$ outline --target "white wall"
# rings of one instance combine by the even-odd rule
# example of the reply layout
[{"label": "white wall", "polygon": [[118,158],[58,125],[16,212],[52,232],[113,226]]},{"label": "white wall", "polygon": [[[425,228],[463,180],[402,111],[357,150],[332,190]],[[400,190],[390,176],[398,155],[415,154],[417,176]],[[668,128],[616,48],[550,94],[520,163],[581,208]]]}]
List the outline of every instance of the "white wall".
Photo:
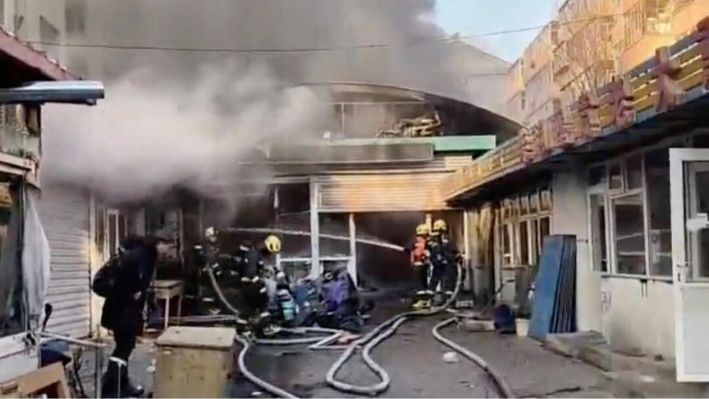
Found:
[{"label": "white wall", "polygon": [[666,281],[645,280],[607,276],[601,277],[601,274],[592,270],[588,232],[588,217],[585,169],[579,168],[568,168],[572,171],[556,173],[553,180],[553,201],[552,234],[573,234],[577,236],[577,326],[579,331],[593,330],[602,332],[613,348],[622,352],[632,352],[640,350],[650,355],[661,355],[667,358],[674,358],[674,319],[672,285]]},{"label": "white wall", "polygon": [[604,277],[602,281],[603,309],[603,324],[602,331],[614,349],[621,351],[632,352],[638,349],[649,355],[661,355],[667,358],[674,358],[674,306],[672,284],[668,281],[645,280],[615,277]]},{"label": "white wall", "polygon": [[576,306],[577,314],[577,326],[580,331],[601,330],[601,282],[600,275],[592,270],[589,246],[585,168],[570,167],[568,172],[556,173],[553,180],[552,190],[553,194],[553,204],[551,234],[571,234],[577,236],[577,282],[576,286],[577,294]]}]

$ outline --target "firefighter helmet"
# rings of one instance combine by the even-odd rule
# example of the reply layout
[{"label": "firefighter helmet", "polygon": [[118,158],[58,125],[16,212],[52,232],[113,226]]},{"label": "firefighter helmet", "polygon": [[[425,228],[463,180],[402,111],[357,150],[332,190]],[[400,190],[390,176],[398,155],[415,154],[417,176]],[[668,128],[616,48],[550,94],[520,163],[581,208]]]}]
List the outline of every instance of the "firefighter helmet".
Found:
[{"label": "firefighter helmet", "polygon": [[269,235],[264,241],[264,244],[267,250],[272,253],[279,253],[281,250],[281,241],[277,236],[273,235]]},{"label": "firefighter helmet", "polygon": [[425,236],[429,234],[430,233],[429,226],[426,224],[419,224],[416,228],[416,235],[419,236]]},{"label": "firefighter helmet", "polygon": [[433,224],[433,231],[436,232],[442,232],[447,231],[447,225],[445,221],[441,219],[437,219]]}]

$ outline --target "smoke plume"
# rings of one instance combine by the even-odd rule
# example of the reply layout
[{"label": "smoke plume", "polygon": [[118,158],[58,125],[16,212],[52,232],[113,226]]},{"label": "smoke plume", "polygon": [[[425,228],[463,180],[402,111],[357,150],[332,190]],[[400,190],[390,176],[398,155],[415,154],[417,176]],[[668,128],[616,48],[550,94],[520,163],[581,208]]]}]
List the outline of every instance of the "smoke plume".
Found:
[{"label": "smoke plume", "polygon": [[259,155],[260,145],[273,139],[294,141],[316,133],[315,127],[325,118],[327,109],[309,90],[302,88],[279,89],[271,73],[265,67],[228,65],[224,67],[206,67],[189,91],[163,85],[152,70],[138,71],[109,86],[107,99],[99,106],[88,109],[74,106],[51,106],[46,109],[45,151],[41,179],[66,183],[79,183],[87,186],[107,201],[115,203],[138,201],[148,198],[157,198],[175,186],[183,187],[211,196],[227,197],[232,194],[238,177],[243,177],[240,161]]},{"label": "smoke plume", "polygon": [[[110,201],[138,201],[158,195],[177,185],[213,195],[215,183],[234,182],[244,170],[238,162],[259,152],[257,146],[271,138],[285,143],[324,133],[329,108],[306,89],[281,87],[306,82],[354,81],[399,85],[487,104],[497,91],[488,87],[493,78],[486,76],[473,88],[463,85],[476,73],[502,72],[507,65],[482,53],[471,53],[465,44],[429,40],[446,36],[443,30],[432,22],[436,2],[431,0],[202,0],[67,0],[67,33],[60,39],[70,44],[84,45],[49,48],[50,53],[85,78],[102,80],[106,85],[107,99],[91,109],[83,107],[47,106],[42,179],[86,185]],[[249,51],[260,49],[314,49],[318,51]],[[351,48],[369,44],[394,44],[390,47]],[[169,51],[144,48],[153,46],[174,48]],[[49,4],[54,0],[32,0]],[[271,170],[260,170],[267,177]]]}]

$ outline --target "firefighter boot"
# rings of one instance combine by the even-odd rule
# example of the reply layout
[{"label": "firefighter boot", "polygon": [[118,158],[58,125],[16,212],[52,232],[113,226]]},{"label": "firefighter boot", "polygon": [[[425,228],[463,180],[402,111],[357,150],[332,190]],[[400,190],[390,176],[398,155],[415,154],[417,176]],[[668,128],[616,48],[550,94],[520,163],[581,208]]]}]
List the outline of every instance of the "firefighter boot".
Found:
[{"label": "firefighter boot", "polygon": [[413,308],[418,310],[430,308],[431,304],[430,298],[426,295],[426,291],[422,290],[416,293],[416,298],[412,306]]}]

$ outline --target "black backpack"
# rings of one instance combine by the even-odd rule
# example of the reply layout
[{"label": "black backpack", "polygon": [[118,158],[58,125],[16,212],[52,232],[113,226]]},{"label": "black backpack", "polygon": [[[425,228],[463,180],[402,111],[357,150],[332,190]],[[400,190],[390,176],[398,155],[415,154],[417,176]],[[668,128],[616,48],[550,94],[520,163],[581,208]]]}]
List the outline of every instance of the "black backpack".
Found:
[{"label": "black backpack", "polygon": [[111,296],[115,291],[117,271],[120,266],[120,258],[123,252],[120,248],[117,254],[112,255],[106,263],[98,270],[93,279],[91,287],[93,292],[97,295],[104,298]]}]

